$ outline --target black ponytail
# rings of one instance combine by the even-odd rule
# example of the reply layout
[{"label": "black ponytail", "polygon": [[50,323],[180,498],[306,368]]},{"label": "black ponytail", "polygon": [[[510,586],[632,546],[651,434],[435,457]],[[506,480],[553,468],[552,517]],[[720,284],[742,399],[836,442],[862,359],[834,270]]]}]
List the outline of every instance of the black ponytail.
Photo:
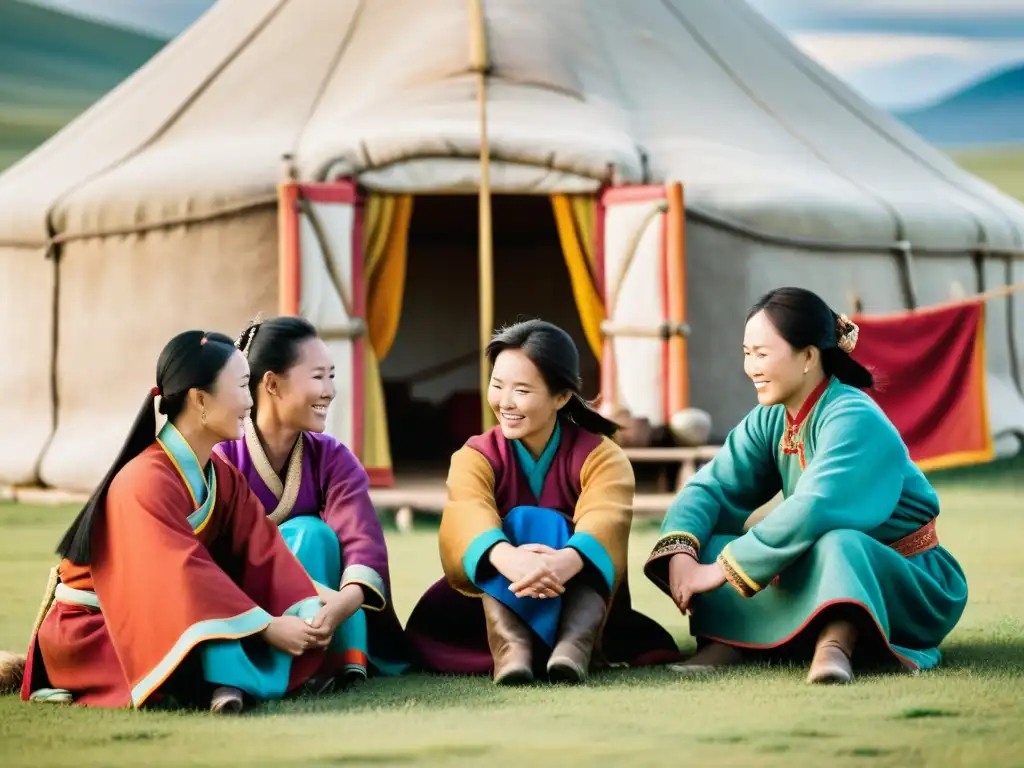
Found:
[{"label": "black ponytail", "polygon": [[121,469],[153,442],[156,433],[155,396],[151,391],[146,397],[130,428],[129,433],[114,461],[86,504],[80,512],[64,535],[57,549],[58,554],[78,565],[88,565],[91,560],[91,536],[97,511],[103,508],[107,491],[114,478]]},{"label": "black ponytail", "polygon": [[862,389],[874,389],[876,382],[873,373],[857,361],[848,353],[837,347],[833,347],[822,351],[821,355],[824,372],[828,376],[833,376],[841,382],[848,385]]},{"label": "black ponytail", "polygon": [[570,399],[558,414],[560,419],[574,424],[590,432],[611,437],[618,431],[619,425],[598,413],[583,398],[581,392],[582,384],[579,374],[579,353],[570,335],[558,326],[544,321],[534,319],[521,322],[499,330],[486,347],[486,356],[492,366],[499,354],[508,349],[521,349],[539,371],[551,394],[571,393]]},{"label": "black ponytail", "polygon": [[844,317],[835,313],[817,294],[805,289],[793,287],[783,287],[768,292],[748,311],[747,320],[762,310],[779,333],[792,348],[799,350],[813,346],[820,349],[823,369],[826,376],[833,376],[842,383],[862,389],[874,389],[875,377],[872,372],[853,358],[850,353],[856,345],[858,331],[857,326]]},{"label": "black ponytail", "polygon": [[572,423],[590,432],[603,435],[609,437],[613,437],[619,429],[619,425],[605,417],[595,410],[577,393],[573,393],[569,401],[559,412],[559,417]]},{"label": "black ponytail", "polygon": [[115,476],[133,459],[155,441],[157,420],[154,406],[157,393],[161,398],[159,411],[173,421],[178,417],[187,403],[188,392],[192,389],[210,391],[218,375],[235,351],[232,341],[222,334],[187,331],[175,337],[164,347],[157,364],[157,385],[146,397],[134,420],[127,436],[114,461],[88,501],[65,533],[57,548],[58,554],[78,565],[88,565],[91,561],[91,538],[96,519],[105,506],[106,495]]}]

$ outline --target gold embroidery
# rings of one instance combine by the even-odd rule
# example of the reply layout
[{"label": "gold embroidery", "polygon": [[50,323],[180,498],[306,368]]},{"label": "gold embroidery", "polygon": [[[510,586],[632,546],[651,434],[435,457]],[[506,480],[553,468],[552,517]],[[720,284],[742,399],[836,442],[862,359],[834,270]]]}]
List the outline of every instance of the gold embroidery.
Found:
[{"label": "gold embroidery", "polygon": [[936,522],[934,518],[914,532],[889,545],[893,549],[903,556],[908,558],[937,547],[939,544],[936,527]]},{"label": "gold embroidery", "polygon": [[791,418],[788,411],[785,415],[785,427],[780,443],[780,447],[783,453],[793,455],[798,453],[801,467],[806,469],[806,460],[804,449],[805,424],[810,413],[818,403],[830,383],[831,379],[827,376],[808,397],[795,418]]},{"label": "gold embroidery", "polygon": [[726,579],[743,597],[747,598],[751,597],[761,590],[760,586],[746,575],[740,568],[738,564],[733,561],[726,548],[720,554],[717,560],[723,569]]},{"label": "gold embroidery", "polygon": [[700,543],[696,537],[686,532],[672,532],[661,537],[656,544],[647,562],[681,553],[692,556],[695,560],[699,560]]},{"label": "gold embroidery", "polygon": [[294,510],[301,484],[303,460],[303,440],[301,432],[290,455],[284,485],[272,467],[263,449],[251,419],[245,421],[245,440],[256,471],[278,501],[276,508],[267,515],[277,526],[286,521]]}]

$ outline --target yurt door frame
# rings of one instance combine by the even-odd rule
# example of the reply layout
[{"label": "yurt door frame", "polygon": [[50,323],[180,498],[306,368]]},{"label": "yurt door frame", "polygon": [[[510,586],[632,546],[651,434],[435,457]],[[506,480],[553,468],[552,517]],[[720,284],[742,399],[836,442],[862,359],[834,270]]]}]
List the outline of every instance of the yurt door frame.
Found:
[{"label": "yurt door frame", "polygon": [[[604,402],[625,406],[634,417],[646,417],[654,427],[666,424],[674,413],[689,405],[686,335],[685,219],[681,184],[604,188],[596,205],[596,260],[605,312],[601,366],[601,397]],[[363,270],[365,201],[353,179],[341,179],[326,183],[284,182],[279,189],[279,313],[302,316],[313,322],[328,345],[336,367],[336,400],[329,412],[327,432],[348,446],[364,463],[374,486],[393,484],[390,458],[378,463],[366,455],[367,350],[366,293]],[[385,445],[369,453],[390,454]]]},{"label": "yurt door frame", "polygon": [[302,316],[314,323],[328,346],[335,366],[336,398],[329,412],[326,432],[347,446],[362,460],[364,447],[366,331],[363,273],[363,220],[362,203],[356,184],[348,179],[329,183],[308,183],[286,182],[279,187],[279,310],[281,314]]},{"label": "yurt door frame", "polygon": [[611,187],[603,191],[598,209],[598,229],[602,236],[600,246],[607,320],[602,325],[604,340],[601,369],[601,398],[604,403],[627,408],[633,417],[648,419],[653,427],[667,424],[674,413],[689,406],[689,382],[687,356],[685,209],[681,183],[663,185]]}]

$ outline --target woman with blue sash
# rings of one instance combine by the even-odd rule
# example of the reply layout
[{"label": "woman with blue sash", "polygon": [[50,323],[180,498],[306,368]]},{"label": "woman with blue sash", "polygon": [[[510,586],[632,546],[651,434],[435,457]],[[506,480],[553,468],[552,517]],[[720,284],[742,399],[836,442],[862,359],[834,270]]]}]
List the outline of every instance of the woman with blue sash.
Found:
[{"label": "woman with blue sash", "polygon": [[487,355],[493,369],[487,398],[498,419],[498,427],[472,438],[452,458],[439,536],[444,579],[433,585],[418,603],[405,630],[421,664],[432,671],[459,674],[492,673],[497,684],[529,683],[541,674],[554,682],[585,683],[591,670],[613,663],[634,665],[657,664],[679,658],[675,642],[661,626],[632,610],[626,575],[627,549],[632,517],[634,481],[631,465],[619,446],[610,439],[617,426],[590,408],[580,396],[577,349],[570,336],[557,326],[531,320],[504,329],[488,344]]}]

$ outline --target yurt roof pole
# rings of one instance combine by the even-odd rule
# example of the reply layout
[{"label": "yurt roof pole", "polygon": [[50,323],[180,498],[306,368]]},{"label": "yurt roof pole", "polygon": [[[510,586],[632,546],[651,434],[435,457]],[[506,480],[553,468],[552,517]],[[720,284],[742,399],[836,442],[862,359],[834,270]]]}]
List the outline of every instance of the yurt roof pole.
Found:
[{"label": "yurt roof pole", "polygon": [[477,91],[480,125],[479,247],[478,257],[479,271],[478,291],[479,301],[480,373],[480,391],[483,429],[487,429],[494,425],[494,415],[487,402],[490,374],[485,351],[494,328],[494,304],[493,238],[486,101],[487,77],[491,68],[484,21],[483,0],[468,0],[469,10],[469,35],[470,66],[477,76]]}]

